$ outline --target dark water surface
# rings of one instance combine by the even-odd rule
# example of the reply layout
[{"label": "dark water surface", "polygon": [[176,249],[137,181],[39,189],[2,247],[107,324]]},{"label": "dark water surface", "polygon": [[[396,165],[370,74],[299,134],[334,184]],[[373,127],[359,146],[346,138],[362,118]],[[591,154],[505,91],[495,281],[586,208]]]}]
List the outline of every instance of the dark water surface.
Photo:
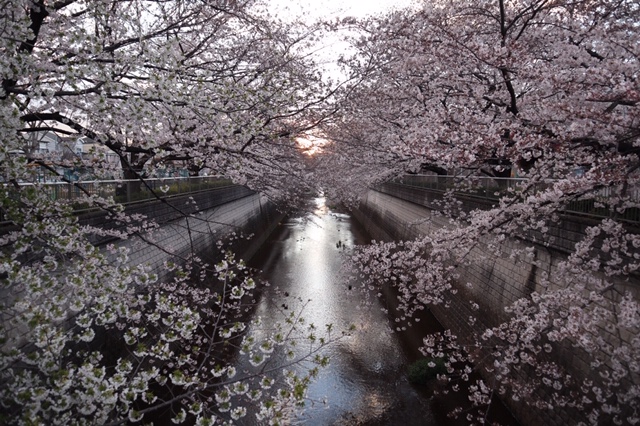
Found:
[{"label": "dark water surface", "polygon": [[439,425],[432,412],[429,399],[419,393],[408,383],[405,373],[408,362],[414,357],[390,326],[388,316],[377,305],[367,309],[358,308],[364,296],[357,289],[350,290],[346,282],[345,273],[341,268],[345,256],[355,245],[369,243],[368,239],[348,215],[331,211],[324,203],[324,198],[318,198],[314,200],[313,212],[288,218],[276,231],[254,259],[251,265],[264,271],[263,277],[273,284],[263,292],[255,314],[261,316],[265,324],[282,319],[282,312],[301,308],[305,301],[311,300],[304,310],[305,319],[321,328],[330,323],[339,329],[355,323],[357,332],[327,349],[331,364],[322,370],[317,380],[310,385],[308,396],[310,401],[294,421],[296,425]]}]

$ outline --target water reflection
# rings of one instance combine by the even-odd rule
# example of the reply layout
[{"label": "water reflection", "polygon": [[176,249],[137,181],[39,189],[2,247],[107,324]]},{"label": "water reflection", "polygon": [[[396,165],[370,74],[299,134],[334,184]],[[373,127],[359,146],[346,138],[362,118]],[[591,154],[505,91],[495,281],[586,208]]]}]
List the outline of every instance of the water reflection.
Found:
[{"label": "water reflection", "polygon": [[310,402],[295,420],[295,424],[316,425],[425,425],[436,424],[429,409],[428,401],[416,394],[404,377],[406,361],[396,335],[391,329],[386,315],[379,309],[358,309],[362,294],[347,287],[341,268],[344,253],[352,249],[354,245],[366,242],[353,225],[349,216],[331,211],[322,197],[314,200],[314,212],[303,217],[289,218],[257,257],[261,263],[256,266],[264,271],[264,277],[278,287],[271,287],[262,295],[256,314],[261,316],[265,324],[281,320],[283,311],[298,310],[309,300],[304,312],[305,318],[320,328],[330,323],[337,327],[355,324],[359,331],[328,349],[331,360],[330,366],[322,370],[319,377],[309,388]]}]

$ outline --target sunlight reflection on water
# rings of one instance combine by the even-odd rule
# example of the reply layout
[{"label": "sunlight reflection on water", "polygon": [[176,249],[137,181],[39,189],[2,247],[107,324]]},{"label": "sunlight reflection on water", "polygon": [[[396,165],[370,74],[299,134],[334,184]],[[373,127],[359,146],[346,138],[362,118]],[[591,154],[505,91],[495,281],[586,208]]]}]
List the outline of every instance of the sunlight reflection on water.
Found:
[{"label": "sunlight reflection on water", "polygon": [[[400,424],[404,426],[434,424],[425,401],[421,401],[404,378],[405,360],[396,335],[389,326],[388,317],[379,309],[358,309],[363,296],[358,291],[349,289],[341,266],[345,256],[355,245],[365,243],[354,232],[349,215],[332,212],[326,205],[323,197],[314,199],[314,211],[303,218],[292,218],[283,223],[279,235],[269,242],[266,251],[269,261],[260,267],[264,270],[264,277],[273,285],[262,295],[256,314],[262,316],[264,324],[282,319],[282,311],[299,310],[305,302],[310,300],[303,313],[308,323],[312,322],[320,329],[331,322],[338,330],[346,329],[351,323],[359,327],[356,333],[332,346],[327,351],[331,358],[329,367],[321,369],[319,378],[309,386],[309,403],[294,422],[303,425]],[[282,294],[288,294],[283,304]],[[326,404],[317,403],[326,398]]]}]

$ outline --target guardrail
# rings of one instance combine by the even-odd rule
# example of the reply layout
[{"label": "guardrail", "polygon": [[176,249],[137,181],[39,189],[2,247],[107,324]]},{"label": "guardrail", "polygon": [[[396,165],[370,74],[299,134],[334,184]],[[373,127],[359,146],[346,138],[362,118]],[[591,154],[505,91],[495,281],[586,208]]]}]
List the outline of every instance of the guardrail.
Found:
[{"label": "guardrail", "polygon": [[[438,175],[407,175],[395,182],[404,185],[430,189],[443,192],[451,189],[456,193],[478,197],[490,200],[496,200],[510,192],[520,191],[524,185],[528,183],[528,179],[522,178],[465,177]],[[640,208],[634,207],[627,208],[622,212],[616,212],[608,206],[608,202],[614,190],[608,186],[598,190],[583,199],[571,201],[562,210],[569,213],[600,218],[605,217],[614,217],[631,222],[640,222]],[[626,192],[634,202],[640,202],[640,188],[636,187]],[[534,192],[540,191],[550,187],[553,182],[537,184]]]},{"label": "guardrail", "polygon": [[[141,180],[78,181],[70,182],[44,182],[32,183],[24,182],[17,184],[23,188],[32,187],[52,200],[64,200],[72,203],[76,202],[75,209],[81,209],[91,207],[83,202],[88,195],[93,195],[104,198],[112,197],[116,202],[124,204],[148,200],[156,198],[156,194],[160,196],[170,196],[201,191],[231,185],[230,179],[220,176],[204,176],[199,177],[153,178]],[[5,221],[4,212],[0,210],[0,222]]]}]

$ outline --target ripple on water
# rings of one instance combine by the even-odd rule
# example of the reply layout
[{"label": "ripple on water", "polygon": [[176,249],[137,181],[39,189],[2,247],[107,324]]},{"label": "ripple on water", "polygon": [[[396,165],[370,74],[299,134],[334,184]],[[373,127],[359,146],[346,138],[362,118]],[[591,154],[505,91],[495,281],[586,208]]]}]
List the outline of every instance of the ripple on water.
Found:
[{"label": "ripple on water", "polygon": [[[390,327],[387,316],[377,306],[369,309],[356,309],[362,300],[362,294],[356,291],[348,291],[341,267],[344,255],[356,244],[364,243],[353,231],[349,215],[328,210],[321,199],[316,199],[315,211],[306,217],[287,219],[283,225],[287,228],[286,238],[276,241],[283,255],[273,260],[265,276],[272,284],[263,294],[257,310],[266,322],[277,317],[269,314],[278,303],[282,303],[281,294],[288,294],[286,301],[288,309],[295,309],[311,298],[304,316],[319,327],[332,322],[336,327],[356,324],[358,331],[329,348],[330,364],[309,387],[309,402],[293,423],[300,425],[435,425],[427,400],[416,393],[404,377],[406,360],[397,336]],[[270,247],[265,247],[263,256],[268,257]],[[267,269],[255,264],[260,269]]]}]

